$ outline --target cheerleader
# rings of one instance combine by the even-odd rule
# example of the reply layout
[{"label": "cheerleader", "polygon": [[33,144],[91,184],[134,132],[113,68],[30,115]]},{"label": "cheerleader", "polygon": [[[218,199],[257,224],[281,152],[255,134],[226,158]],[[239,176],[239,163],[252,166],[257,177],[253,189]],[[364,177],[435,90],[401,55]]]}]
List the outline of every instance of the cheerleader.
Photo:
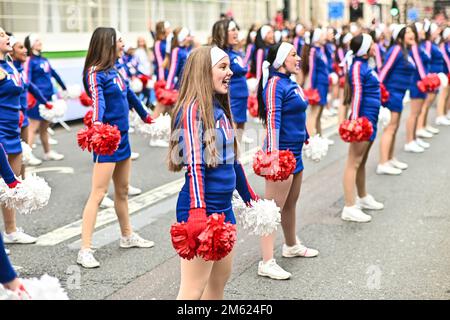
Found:
[{"label": "cheerleader", "polygon": [[[154,52],[154,70],[156,77],[158,81],[166,81],[168,74],[168,70],[164,62],[167,43],[167,36],[171,33],[170,24],[168,21],[159,21],[156,25],[156,39],[153,50]],[[165,107],[157,102],[154,110],[152,114],[153,118],[157,118],[160,114],[165,112]]]},{"label": "cheerleader", "polygon": [[[237,162],[237,142],[231,122],[232,118],[228,95],[230,81],[233,74],[230,68],[230,60],[228,54],[217,47],[206,46],[194,50],[188,58],[181,83],[179,99],[173,110],[172,135],[169,151],[169,170],[177,172],[186,166],[185,183],[179,194],[176,211],[177,222],[187,222],[188,237],[195,240],[205,228],[207,217],[214,213],[224,213],[226,222],[235,224],[235,218],[231,203],[233,192],[236,188],[245,203],[258,198],[250,187],[241,164]],[[218,261],[206,261],[197,256],[191,260],[181,259],[181,282],[177,299],[223,299],[224,289],[232,270],[233,251]]]},{"label": "cheerleader", "polygon": [[[443,71],[444,65],[444,60],[443,55],[438,46],[435,42],[441,33],[441,30],[438,25],[425,19],[424,26],[426,40],[422,44],[426,52],[430,57],[429,73],[435,73],[437,74]],[[418,136],[421,138],[431,138],[433,134],[437,134],[440,131],[428,124],[428,112],[436,97],[438,89],[437,91],[428,93],[419,117],[417,126],[418,132]],[[435,121],[435,125],[446,126],[450,125],[450,121],[444,117],[437,117]]]},{"label": "cheerleader", "polygon": [[[320,28],[316,28],[310,33],[310,37],[307,42],[302,53],[302,70],[304,75],[308,75],[310,89],[317,90],[319,95],[320,101],[316,104],[312,105],[307,123],[308,131],[312,134],[322,134],[320,119],[324,108],[327,104],[327,97],[329,81],[328,76],[329,76],[328,61],[323,45],[325,44],[326,35]],[[329,145],[335,144],[332,140],[326,139]]]},{"label": "cheerleader", "polygon": [[266,58],[269,48],[275,43],[274,32],[272,27],[268,25],[264,25],[259,29],[258,29],[255,41],[255,49],[253,55],[251,59],[251,66],[250,73],[254,75],[259,82],[262,70],[262,63]]},{"label": "cheerleader", "polygon": [[353,37],[350,32],[346,32],[341,35],[338,46],[336,52],[335,59],[336,63],[334,68],[339,77],[339,100],[340,102],[338,112],[338,123],[340,124],[347,118],[348,114],[348,104],[343,104],[344,98],[344,90],[346,81],[345,81],[349,67],[347,64],[345,57],[349,49],[350,42]]},{"label": "cheerleader", "polygon": [[386,50],[383,44],[382,43],[382,32],[379,28],[375,28],[375,30],[371,31],[370,34],[372,37],[374,44],[375,55],[374,57],[376,66],[375,66],[374,70],[378,73],[379,73],[383,65],[385,54],[386,56]]},{"label": "cheerleader", "polygon": [[[306,33],[305,27],[301,24],[297,24],[294,29],[294,33],[292,42],[294,47],[297,51],[298,55],[302,54],[303,47],[305,43],[305,31]],[[300,72],[296,77],[297,83],[302,84],[303,84],[304,80],[304,77],[302,72]]]},{"label": "cheerleader", "polygon": [[234,122],[237,129],[237,138],[240,143],[242,141],[245,124],[247,121],[247,102],[249,94],[246,79],[246,75],[249,69],[244,64],[242,58],[239,53],[233,50],[233,46],[237,44],[238,40],[238,29],[236,23],[231,20],[220,20],[214,24],[212,31],[212,44],[217,46],[228,54],[230,61],[230,67],[233,73],[230,84],[230,104]]},{"label": "cheerleader", "polygon": [[[259,117],[267,128],[267,135],[265,143],[265,148],[267,153],[279,150],[290,150],[296,158],[296,167],[292,175],[286,181],[276,182],[265,180],[265,199],[273,199],[281,209],[281,220],[285,241],[282,252],[283,257],[314,257],[318,255],[318,251],[302,245],[296,234],[296,205],[299,197],[303,173],[303,164],[301,155],[303,144],[309,137],[305,126],[307,102],[302,90],[295,81],[291,80],[290,75],[300,72],[300,58],[292,44],[285,42],[270,47],[267,59],[263,65],[263,76],[259,84],[258,95]],[[279,266],[273,257],[275,233],[261,238],[263,260],[259,262],[258,269],[259,275],[281,280],[290,278],[291,274]]]},{"label": "cheerleader", "polygon": [[[112,28],[99,27],[94,32],[91,39],[83,71],[83,83],[86,91],[93,100],[93,114],[92,121],[94,126],[104,124],[116,125],[120,131],[121,139],[118,149],[112,156],[94,154],[94,162],[92,182],[92,189],[83,212],[82,231],[82,242],[81,249],[78,254],[77,263],[86,268],[92,268],[99,267],[99,262],[95,259],[91,248],[92,236],[95,226],[98,207],[106,194],[111,177],[114,183],[115,194],[114,198],[116,215],[117,214],[121,230],[120,247],[125,248],[137,247],[144,248],[150,248],[155,244],[151,241],[142,239],[137,233],[133,232],[130,223],[128,207],[128,192],[130,168],[131,164],[130,157],[131,153],[128,138],[128,132],[129,96],[132,92],[125,81],[115,67],[116,61],[124,47],[121,36]],[[140,114],[145,122],[150,123],[151,119],[146,112]]]},{"label": "cheerleader", "polygon": [[[450,70],[450,27],[448,27],[443,30],[441,40],[439,47],[444,59],[443,71],[444,75],[448,77]],[[437,106],[437,117],[436,121],[443,123],[446,122],[444,118],[448,119],[449,114],[446,115],[447,109],[446,111],[446,106],[449,100],[449,85],[443,87],[439,96]]]},{"label": "cheerleader", "polygon": [[[11,62],[7,60],[7,54],[11,52],[10,38],[2,28],[0,28],[0,143],[3,144],[4,150],[8,156],[9,163],[15,175],[19,177],[22,163],[22,151],[20,139],[20,130],[19,126],[21,105],[20,102],[20,97],[24,89],[22,78],[20,74]],[[35,238],[25,233],[21,228],[17,228],[15,210],[4,207],[2,208],[5,230],[3,237],[6,244],[29,244],[37,242]]]},{"label": "cheerleader", "polygon": [[[47,101],[51,101],[54,93],[54,90],[51,78],[54,78],[65,92],[66,87],[61,78],[51,66],[48,60],[41,55],[42,47],[42,43],[39,37],[35,34],[31,34],[26,37],[24,42],[29,58],[25,63],[24,67],[29,73],[29,81],[34,84],[43,94]],[[44,160],[62,160],[65,156],[50,149],[49,137],[47,130],[49,127],[50,123],[41,117],[39,110],[39,103],[36,104],[28,110],[29,122],[29,141],[31,146],[34,142],[35,133],[39,130],[40,137],[44,150]]]},{"label": "cheerleader", "polygon": [[417,121],[423,107],[424,102],[427,96],[426,92],[421,92],[418,87],[418,82],[426,78],[428,71],[428,66],[430,62],[430,58],[419,44],[420,42],[424,40],[424,34],[422,25],[420,23],[416,23],[410,27],[415,35],[415,44],[411,45],[410,55],[413,59],[416,66],[409,90],[411,102],[410,103],[410,113],[406,123],[406,143],[403,149],[407,152],[420,153],[424,152],[425,149],[430,147],[430,144],[422,140],[416,136]]},{"label": "cheerleader", "polygon": [[170,66],[166,84],[166,89],[178,89],[179,87],[181,78],[185,63],[190,51],[191,38],[189,29],[184,27],[175,29],[171,45]]},{"label": "cheerleader", "polygon": [[326,109],[328,116],[333,116],[337,114],[340,103],[339,96],[338,76],[335,72],[333,67],[333,63],[335,59],[336,51],[336,39],[335,39],[337,32],[335,29],[331,27],[327,29],[326,43],[324,47],[324,51],[326,55],[329,74],[329,78],[332,80],[329,79],[329,90],[332,97],[332,105],[328,104]]},{"label": "cheerleader", "polygon": [[[353,38],[350,44],[351,54],[354,58],[352,63],[348,72],[348,86],[346,92],[345,103],[351,105],[351,112],[350,119],[355,120],[361,117],[366,117],[372,125],[373,129],[372,135],[368,141],[350,143],[347,161],[344,173],[343,183],[345,203],[341,216],[342,220],[357,222],[367,222],[371,221],[371,216],[363,212],[362,209],[373,210],[380,210],[384,208],[383,204],[375,200],[374,197],[367,193],[365,168],[369,152],[376,137],[379,108],[381,103],[380,98],[380,84],[376,72],[369,66],[368,59],[375,56],[375,46],[370,35],[363,33]],[[356,185],[357,197],[355,197],[355,187]]]},{"label": "cheerleader", "polygon": [[253,56],[255,47],[255,42],[257,33],[257,29],[255,25],[253,24],[250,28],[247,36],[246,45],[246,49],[244,59],[244,65],[248,66],[249,65],[251,64],[251,57]]},{"label": "cheerleader", "polygon": [[401,113],[403,109],[403,99],[407,90],[409,89],[412,81],[412,77],[415,70],[415,66],[414,62],[408,53],[408,49],[415,44],[415,35],[411,28],[404,25],[396,25],[392,32],[392,45],[386,55],[385,62],[382,68],[379,76],[380,82],[384,84],[390,95],[388,100],[384,106],[388,108],[391,112],[391,121],[383,131],[380,146],[380,161],[376,170],[377,174],[399,175],[409,166],[405,163],[401,162],[394,157],[394,150],[396,134],[399,126]]}]

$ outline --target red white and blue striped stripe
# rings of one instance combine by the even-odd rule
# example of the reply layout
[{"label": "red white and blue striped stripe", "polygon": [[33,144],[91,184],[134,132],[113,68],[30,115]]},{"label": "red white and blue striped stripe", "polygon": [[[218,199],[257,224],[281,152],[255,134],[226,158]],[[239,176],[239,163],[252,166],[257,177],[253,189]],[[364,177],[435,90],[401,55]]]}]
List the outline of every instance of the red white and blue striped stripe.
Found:
[{"label": "red white and blue striped stripe", "polygon": [[361,69],[361,61],[357,61],[353,64],[352,77],[352,87],[353,91],[352,106],[352,111],[351,118],[355,121],[358,117],[361,104],[362,96],[362,85],[360,73]]},{"label": "red white and blue striped stripe", "polygon": [[93,122],[98,121],[99,117],[99,100],[97,82],[97,75],[96,68],[97,67],[93,66],[89,69],[88,76],[88,86],[90,93],[92,101],[93,113],[92,120]]},{"label": "red white and blue striped stripe", "polygon": [[275,99],[276,95],[276,88],[279,77],[275,76],[269,80],[266,94],[267,118],[267,152],[272,152],[276,147],[276,124],[275,126],[276,120],[276,103]]}]

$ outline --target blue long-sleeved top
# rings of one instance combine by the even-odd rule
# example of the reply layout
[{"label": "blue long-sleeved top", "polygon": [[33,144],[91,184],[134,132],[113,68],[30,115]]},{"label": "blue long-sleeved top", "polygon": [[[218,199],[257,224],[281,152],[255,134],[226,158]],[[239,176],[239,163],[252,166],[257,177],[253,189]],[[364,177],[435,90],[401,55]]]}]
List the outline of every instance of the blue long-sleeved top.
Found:
[{"label": "blue long-sleeved top", "polygon": [[376,110],[377,112],[381,104],[380,97],[380,83],[377,74],[368,64],[368,60],[360,57],[355,57],[349,71],[349,81],[352,90],[351,113],[351,118],[356,119],[360,116],[361,110],[366,109]]},{"label": "blue long-sleeved top", "polygon": [[333,43],[329,42],[327,42],[324,47],[325,54],[327,59],[327,64],[329,73],[333,72],[333,64],[336,47]]},{"label": "blue long-sleeved top", "polygon": [[416,68],[413,60],[408,54],[405,58],[400,45],[393,45],[388,51],[386,55],[385,62],[380,73],[379,77],[381,82],[385,84],[388,90],[392,88],[402,91],[405,91],[411,86],[413,74]]},{"label": "blue long-sleeved top", "polygon": [[413,59],[416,66],[416,67],[411,85],[416,87],[418,81],[425,78],[429,71],[430,59],[429,55],[428,55],[422,47],[414,44],[409,52],[409,54]]},{"label": "blue long-sleeved top", "polygon": [[214,197],[208,197],[208,194],[225,194],[230,195],[234,190],[238,191],[244,202],[248,202],[257,197],[248,182],[241,164],[237,160],[234,151],[234,130],[230,119],[226,116],[224,111],[218,102],[214,102],[214,112],[216,144],[216,148],[218,155],[218,165],[215,167],[208,167],[204,160],[209,158],[205,150],[205,136],[204,127],[200,117],[199,106],[197,102],[193,102],[177,115],[176,128],[179,128],[179,149],[183,164],[186,168],[185,183],[181,190],[190,193],[190,210],[202,208],[207,210],[207,212],[213,212],[215,207]]},{"label": "blue long-sleeved top", "polygon": [[376,68],[375,70],[379,73],[382,68],[383,64],[386,54],[386,50],[384,46],[383,46],[379,43],[375,43],[375,56]]},{"label": "blue long-sleeved top", "polygon": [[432,73],[438,73],[443,71],[444,65],[444,60],[442,52],[436,44],[430,41],[425,41],[421,44],[425,51],[430,57],[430,61],[429,72]]},{"label": "blue long-sleeved top", "polygon": [[248,71],[248,67],[245,65],[241,56],[238,52],[231,50],[233,49],[228,49],[224,51],[228,54],[230,61],[230,68],[233,73],[230,82],[230,98],[244,98],[248,97],[248,89],[246,79],[246,75]]},{"label": "blue long-sleeved top", "polygon": [[22,79],[24,87],[24,91],[20,94],[20,101],[21,109],[24,113],[28,108],[28,92],[30,92],[40,104],[44,104],[48,102],[47,101],[38,88],[34,84],[29,81],[29,74],[28,70],[25,70],[21,62],[16,60],[12,62],[16,68],[21,74]]},{"label": "blue long-sleeved top", "polygon": [[64,90],[66,90],[66,86],[58,74],[51,66],[47,59],[41,56],[31,55],[27,61],[25,62],[24,69],[28,70],[29,79],[42,93],[46,99],[50,99],[54,92],[53,85],[51,81],[52,76]]},{"label": "blue long-sleeved top", "polygon": [[171,55],[169,72],[167,77],[166,88],[171,89],[175,88],[178,89],[181,82],[182,74],[186,61],[190,51],[189,47],[178,47],[172,49]]},{"label": "blue long-sleeved top", "polygon": [[329,73],[328,64],[328,59],[319,46],[314,46],[310,48],[309,57],[309,76],[311,87],[315,89],[320,84],[324,85],[328,85],[329,82],[328,77]]},{"label": "blue long-sleeved top", "polygon": [[4,180],[6,184],[9,184],[15,181],[15,176],[10,166],[8,161],[7,156],[2,143],[0,141],[0,174],[1,176]]},{"label": "blue long-sleeved top", "polygon": [[450,43],[448,42],[444,43],[441,43],[441,45],[439,47],[443,55],[444,63],[443,73],[444,72],[446,74],[450,73]]},{"label": "blue long-sleeved top", "polygon": [[291,80],[289,75],[272,71],[267,84],[263,91],[263,95],[266,109],[267,129],[266,144],[268,153],[278,149],[279,145],[286,143],[301,143],[307,140],[308,136],[306,128],[306,115],[307,101],[302,90],[295,81]]},{"label": "blue long-sleeved top", "polygon": [[157,40],[154,45],[154,71],[157,77],[157,80],[165,80],[167,76],[168,72],[163,66],[163,62],[165,58],[166,44],[166,39],[162,40]]},{"label": "blue long-sleeved top", "polygon": [[305,43],[304,38],[299,36],[296,36],[293,40],[293,45],[296,50],[298,55],[300,56],[302,52],[302,49]]},{"label": "blue long-sleeved top", "polygon": [[20,96],[24,90],[22,78],[18,70],[14,66],[10,61],[0,60],[0,109],[5,108],[17,110],[20,110],[21,106],[20,101]]}]

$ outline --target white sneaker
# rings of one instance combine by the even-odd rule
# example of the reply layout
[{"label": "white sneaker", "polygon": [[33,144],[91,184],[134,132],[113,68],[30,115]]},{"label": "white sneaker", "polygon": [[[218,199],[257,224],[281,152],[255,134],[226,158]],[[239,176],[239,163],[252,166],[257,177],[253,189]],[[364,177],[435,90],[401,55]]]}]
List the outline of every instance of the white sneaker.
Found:
[{"label": "white sneaker", "polygon": [[129,196],[133,196],[138,195],[142,193],[142,190],[138,188],[134,187],[130,185],[129,184],[128,190],[128,194]]},{"label": "white sneaker", "polygon": [[131,160],[135,160],[139,158],[140,154],[136,152],[131,152]]},{"label": "white sneaker", "polygon": [[382,174],[391,175],[400,175],[402,172],[402,170],[394,167],[389,164],[389,162],[385,164],[378,164],[376,169],[376,173],[380,175]]},{"label": "white sneaker", "polygon": [[38,158],[32,153],[30,153],[29,159],[23,164],[30,166],[37,166],[41,164],[42,164],[42,160]]},{"label": "white sneaker", "polygon": [[59,161],[63,159],[64,159],[64,155],[60,154],[53,150],[52,150],[45,154],[44,155],[44,160],[48,161],[52,160]]},{"label": "white sneaker", "polygon": [[416,131],[416,136],[420,138],[431,138],[433,137],[433,133],[432,132],[425,129],[420,129]]},{"label": "white sneaker", "polygon": [[5,253],[6,255],[10,255],[10,250],[7,248],[5,248]]},{"label": "white sneaker", "polygon": [[165,148],[169,147],[169,143],[167,141],[160,139],[156,139],[154,140],[150,140],[149,146],[150,145],[152,147],[161,147]]},{"label": "white sneaker", "polygon": [[252,144],[254,141],[255,140],[249,137],[244,133],[242,137],[242,142],[246,144]]},{"label": "white sneaker", "polygon": [[426,142],[419,138],[415,138],[417,139],[415,140],[417,144],[421,147],[425,149],[428,149],[431,145],[430,143]]},{"label": "white sneaker", "polygon": [[133,232],[129,237],[125,237],[121,236],[120,241],[120,247],[123,248],[130,248],[134,247],[143,248],[149,248],[153,247],[155,243],[152,241],[146,240],[142,238],[136,233]]},{"label": "white sneaker", "polygon": [[260,261],[258,265],[258,275],[267,277],[278,280],[285,280],[290,278],[292,274],[288,272],[283,269],[277,264],[275,259],[272,259],[266,262]]},{"label": "white sneaker", "polygon": [[450,120],[445,116],[441,116],[437,117],[435,121],[436,125],[446,126],[450,126]]},{"label": "white sneaker", "polygon": [[18,228],[15,230],[17,231],[10,234],[3,233],[3,239],[5,244],[32,244],[36,242],[37,238],[31,236],[25,233],[24,233],[22,228]]},{"label": "white sneaker", "polygon": [[376,210],[380,210],[384,209],[384,207],[383,203],[381,203],[375,200],[373,196],[369,194],[368,193],[365,197],[361,198],[357,197],[356,200],[356,206],[361,209]]},{"label": "white sneaker", "polygon": [[328,138],[324,137],[323,136],[323,140],[330,146],[330,145],[334,145],[335,143],[334,141]]},{"label": "white sneaker", "polygon": [[422,153],[426,150],[420,146],[414,140],[404,145],[404,150],[405,152],[418,153]]},{"label": "white sneaker", "polygon": [[394,157],[388,163],[393,167],[398,169],[405,170],[408,168],[408,164],[405,163],[400,161]]},{"label": "white sneaker", "polygon": [[109,195],[105,195],[105,196],[102,201],[100,205],[100,208],[104,209],[109,208],[114,208],[114,201],[107,196]]},{"label": "white sneaker", "polygon": [[78,251],[77,264],[80,264],[82,267],[87,268],[96,268],[100,266],[100,264],[95,258],[93,255],[94,251],[91,249],[82,249]]},{"label": "white sneaker", "polygon": [[307,246],[302,245],[301,241],[297,238],[296,239],[296,245],[292,246],[288,246],[285,244],[283,244],[282,251],[282,256],[287,258],[294,257],[305,257],[307,258],[314,257],[318,256],[319,252],[320,251],[310,248],[305,247]]},{"label": "white sneaker", "polygon": [[356,206],[351,206],[353,207],[344,207],[344,208],[341,214],[341,219],[347,221],[358,222],[367,223],[365,222],[370,222],[372,218],[371,216],[364,213],[361,209]]},{"label": "white sneaker", "polygon": [[441,131],[437,128],[433,127],[429,125],[427,125],[425,129],[427,131],[433,134],[437,134]]}]

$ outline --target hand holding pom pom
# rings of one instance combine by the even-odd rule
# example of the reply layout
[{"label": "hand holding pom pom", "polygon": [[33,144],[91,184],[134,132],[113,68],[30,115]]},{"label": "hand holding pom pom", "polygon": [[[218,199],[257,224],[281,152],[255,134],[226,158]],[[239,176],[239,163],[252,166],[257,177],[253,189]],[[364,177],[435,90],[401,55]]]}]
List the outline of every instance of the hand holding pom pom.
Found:
[{"label": "hand holding pom pom", "polygon": [[312,105],[318,105],[320,101],[320,96],[318,91],[319,90],[310,88],[311,89],[307,89],[303,90],[307,99],[309,104]]},{"label": "hand holding pom pom", "polygon": [[348,142],[359,142],[368,141],[373,133],[373,127],[370,121],[365,117],[361,117],[355,120],[346,120],[340,125],[339,129],[339,133],[343,141]]},{"label": "hand holding pom pom", "polygon": [[281,181],[285,180],[294,172],[296,165],[296,160],[294,156],[291,151],[287,150],[276,150],[272,152],[266,153],[260,150],[256,154],[254,159],[253,166],[254,172],[258,175],[263,177],[267,180],[274,181]]},{"label": "hand holding pom pom", "polygon": [[317,134],[310,138],[309,137],[309,142],[303,149],[305,153],[305,156],[310,159],[317,162],[321,160],[321,158],[325,157],[327,153],[329,144],[328,146],[328,142],[319,135],[321,134]]},{"label": "hand holding pom pom", "polygon": [[187,224],[184,222],[180,223],[176,223],[172,225],[170,230],[172,243],[174,248],[180,257],[184,259],[190,260],[194,258],[196,254],[197,243],[194,239],[189,237],[187,229]]},{"label": "hand holding pom pom", "polygon": [[206,209],[202,208],[197,208],[189,210],[189,216],[186,227],[189,238],[193,239],[197,242],[197,238],[203,231],[206,227],[207,216],[206,213]]},{"label": "hand holding pom pom", "polygon": [[77,142],[79,146],[83,151],[87,149],[90,153],[92,150],[91,142],[92,136],[92,131],[91,127],[87,127],[78,131],[77,136]]},{"label": "hand holding pom pom", "polygon": [[80,102],[83,106],[88,107],[92,106],[92,100],[84,90],[80,95],[79,98]]},{"label": "hand holding pom pom", "polygon": [[44,105],[39,105],[39,112],[42,117],[46,120],[50,122],[53,122],[63,117],[67,109],[67,105],[65,101],[61,99],[58,99],[52,103],[48,102]]},{"label": "hand holding pom pom", "polygon": [[89,128],[92,127],[93,123],[92,124],[93,111],[91,108],[85,115],[83,118],[83,122],[85,125],[85,126]]},{"label": "hand holding pom pom", "polygon": [[97,125],[93,124],[95,125],[91,129],[92,136],[91,137],[91,144],[93,152],[99,155],[112,155],[118,149],[121,139],[120,131],[118,129],[116,125],[112,126],[108,124],[103,124]]}]

